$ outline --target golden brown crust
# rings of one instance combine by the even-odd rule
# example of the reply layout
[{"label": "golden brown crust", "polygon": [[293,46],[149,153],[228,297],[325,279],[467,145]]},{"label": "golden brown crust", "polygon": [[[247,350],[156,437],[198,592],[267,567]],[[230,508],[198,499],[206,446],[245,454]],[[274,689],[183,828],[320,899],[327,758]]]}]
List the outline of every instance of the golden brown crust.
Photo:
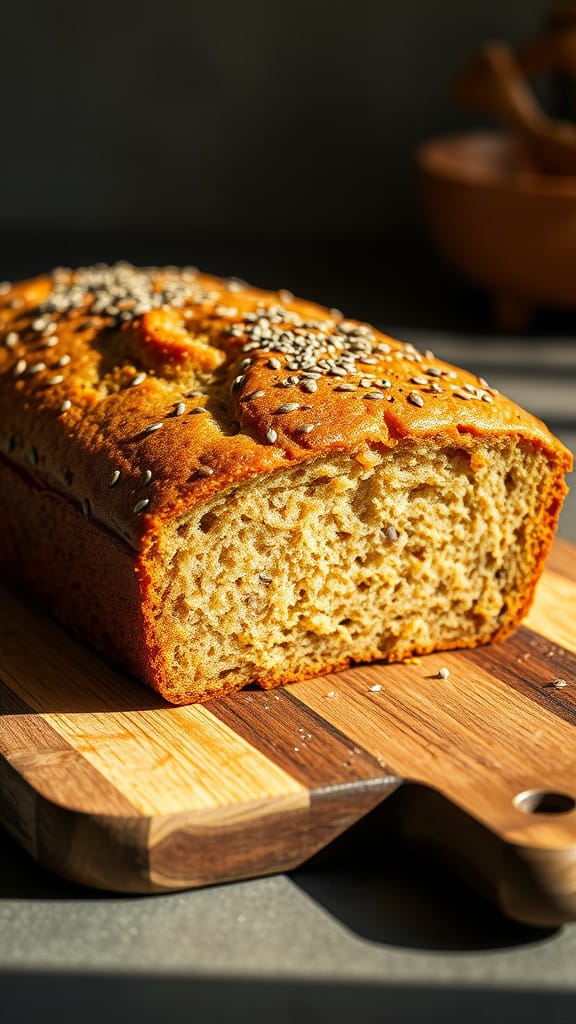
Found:
[{"label": "golden brown crust", "polygon": [[[571,457],[545,426],[474,376],[363,325],[311,303],[191,272],[137,271],[123,265],[118,268],[59,272],[11,287],[0,296],[0,373],[1,443],[6,456],[37,479],[82,505],[87,515],[138,549],[168,520],[234,482],[333,452],[393,447],[399,439],[436,436],[444,442],[461,444],[463,435],[490,437],[511,433],[541,446],[564,471],[571,467]],[[148,308],[150,295],[175,295],[180,308]],[[127,291],[128,299],[114,299],[114,289]]]},{"label": "golden brown crust", "polygon": [[[123,650],[102,619],[107,601],[80,601],[77,623],[62,588],[56,609],[63,620],[115,656],[162,693],[167,691],[166,667],[157,652],[156,594],[158,581],[150,577],[150,552],[159,533],[193,506],[239,482],[337,452],[369,460],[373,450],[389,450],[402,440],[436,439],[439,444],[475,449],[476,438],[495,442],[507,436],[530,442],[545,452],[550,466],[546,514],[533,527],[531,572],[498,637],[513,630],[527,610],[554,533],[565,488],[562,475],[572,467],[571,455],[544,425],[474,376],[342,315],[283,293],[263,292],[240,283],[175,269],[140,271],[123,264],[76,271],[64,270],[0,290],[0,444],[5,460],[5,479],[18,480],[8,515],[20,545],[26,544],[46,500],[69,535],[80,532],[70,544],[70,570],[79,588],[91,576],[85,553],[96,552],[90,566],[107,565],[116,582],[117,615],[126,615],[130,637]],[[51,591],[49,530],[38,562],[46,578],[28,583],[45,596]],[[35,494],[35,511],[20,538],[18,523],[26,523],[26,500]],[[375,660],[380,651],[354,652],[354,660]],[[291,681],[268,673],[261,686]],[[10,564],[10,544],[4,543],[3,563]],[[475,645],[480,640],[471,639],[445,646]],[[349,662],[322,666],[325,672]],[[94,582],[101,597],[102,581]]]}]

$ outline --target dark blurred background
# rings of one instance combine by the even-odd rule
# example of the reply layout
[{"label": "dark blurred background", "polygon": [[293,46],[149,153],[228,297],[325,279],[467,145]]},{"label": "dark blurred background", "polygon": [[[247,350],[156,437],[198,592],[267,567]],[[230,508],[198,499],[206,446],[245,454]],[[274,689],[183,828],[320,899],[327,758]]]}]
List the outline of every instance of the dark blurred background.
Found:
[{"label": "dark blurred background", "polygon": [[308,293],[366,316],[384,315],[390,323],[480,323],[487,317],[487,305],[444,271],[428,244],[419,212],[414,157],[416,145],[431,135],[470,125],[470,116],[457,111],[449,99],[449,85],[462,64],[484,39],[504,38],[517,45],[542,28],[549,5],[541,0],[484,0],[475,4],[452,0],[367,0],[316,2],[310,0],[195,3],[190,0],[123,0],[116,4],[83,5],[66,0],[8,5],[3,11],[1,77],[3,98],[0,209],[0,272],[9,277],[34,272],[52,264],[123,255],[136,260],[193,261],[223,273],[235,273]]}]

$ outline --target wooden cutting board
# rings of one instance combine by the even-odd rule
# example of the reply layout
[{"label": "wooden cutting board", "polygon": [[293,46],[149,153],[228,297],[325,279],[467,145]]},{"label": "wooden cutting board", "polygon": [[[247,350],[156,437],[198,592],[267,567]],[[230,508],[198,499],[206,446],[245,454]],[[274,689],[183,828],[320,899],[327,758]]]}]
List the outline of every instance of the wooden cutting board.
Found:
[{"label": "wooden cutting board", "polygon": [[[96,656],[44,614],[4,591],[0,598],[0,820],[39,862],[66,878],[97,887],[129,892],[160,892],[283,871],[298,866],[394,793],[398,814],[388,819],[407,835],[433,843],[457,869],[485,891],[510,916],[532,923],[554,924],[576,917],[576,547],[557,541],[530,617],[511,640],[487,648],[427,656],[408,664],[361,667],[272,691],[246,691],[208,704],[176,708]],[[441,666],[450,669],[447,680],[437,676]]]}]

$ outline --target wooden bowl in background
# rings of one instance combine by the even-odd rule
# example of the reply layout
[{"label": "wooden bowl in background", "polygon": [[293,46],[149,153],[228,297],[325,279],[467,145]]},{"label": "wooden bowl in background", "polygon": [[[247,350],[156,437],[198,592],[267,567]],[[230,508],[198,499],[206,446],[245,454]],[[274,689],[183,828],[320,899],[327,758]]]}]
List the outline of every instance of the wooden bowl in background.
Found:
[{"label": "wooden bowl in background", "polygon": [[444,257],[461,275],[489,292],[492,297],[496,322],[504,330],[520,330],[527,327],[536,309],[550,307],[576,310],[576,178],[541,174],[530,169],[529,160],[521,145],[513,136],[495,132],[472,132],[433,139],[419,148],[418,161],[426,216],[431,233]]}]

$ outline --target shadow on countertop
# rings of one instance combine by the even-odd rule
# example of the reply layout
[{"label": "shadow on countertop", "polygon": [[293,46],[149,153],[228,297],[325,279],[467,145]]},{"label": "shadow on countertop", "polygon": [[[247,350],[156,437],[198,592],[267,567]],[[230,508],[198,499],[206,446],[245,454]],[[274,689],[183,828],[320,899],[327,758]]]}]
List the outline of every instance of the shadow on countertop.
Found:
[{"label": "shadow on countertop", "polygon": [[4,1024],[40,1020],[47,1024],[80,1020],[85,1024],[113,1023],[137,1020],[139,1024],[188,1021],[200,1024],[245,1024],[269,1024],[271,1019],[277,1024],[317,1024],[318,1020],[338,1024],[348,1024],[355,1019],[367,1024],[377,1021],[387,1024],[420,1024],[437,1021],[473,1024],[492,1020],[500,1024],[541,1024],[570,1024],[576,1011],[576,996],[573,992],[524,989],[507,989],[434,985],[382,983],[286,980],[220,978],[117,976],[84,973],[60,975],[32,971],[0,975]]},{"label": "shadow on countertop", "polygon": [[371,942],[407,949],[461,952],[512,948],[545,942],[559,933],[560,929],[530,926],[507,918],[483,896],[462,880],[431,851],[404,838],[399,830],[405,794],[401,788],[292,875],[294,883],[352,932]]},{"label": "shadow on countertop", "polygon": [[[387,824],[395,814],[394,797],[390,797],[346,833],[288,877],[293,886],[353,935],[374,945],[407,950],[459,953],[511,949],[545,943],[560,933],[560,929],[533,927],[507,919],[489,902],[447,868],[428,850],[416,847],[393,835]],[[31,901],[85,904],[83,914],[88,920],[90,902],[107,904],[111,915],[134,904],[184,898],[186,893],[149,896],[135,896],[97,890],[73,884],[50,874],[18,846],[4,830],[0,829],[0,901]],[[214,889],[233,889],[234,883]],[[193,902],[195,890],[187,894]],[[203,892],[209,893],[211,887],[204,887]]]}]

